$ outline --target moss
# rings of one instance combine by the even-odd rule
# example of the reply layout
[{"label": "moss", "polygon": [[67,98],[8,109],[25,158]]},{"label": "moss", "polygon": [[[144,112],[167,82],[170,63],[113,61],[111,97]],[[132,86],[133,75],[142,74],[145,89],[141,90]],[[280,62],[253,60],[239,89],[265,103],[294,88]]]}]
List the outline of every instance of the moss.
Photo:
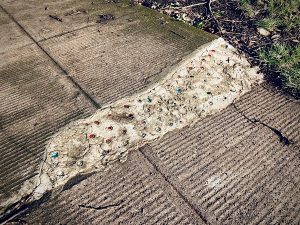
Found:
[{"label": "moss", "polygon": [[208,33],[200,30],[194,27],[188,25],[180,21],[175,20],[166,15],[160,13],[140,5],[132,5],[130,1],[125,0],[118,3],[106,3],[102,1],[96,1],[94,5],[89,5],[89,16],[92,18],[97,19],[98,15],[103,14],[110,14],[114,15],[119,22],[125,24],[129,21],[133,22],[135,21],[138,23],[133,23],[129,26],[123,31],[125,34],[129,34],[134,33],[138,30],[142,34],[147,35],[151,35],[159,38],[167,43],[174,43],[182,46],[186,46],[188,50],[193,50],[201,45],[213,40],[217,38],[217,36]]}]

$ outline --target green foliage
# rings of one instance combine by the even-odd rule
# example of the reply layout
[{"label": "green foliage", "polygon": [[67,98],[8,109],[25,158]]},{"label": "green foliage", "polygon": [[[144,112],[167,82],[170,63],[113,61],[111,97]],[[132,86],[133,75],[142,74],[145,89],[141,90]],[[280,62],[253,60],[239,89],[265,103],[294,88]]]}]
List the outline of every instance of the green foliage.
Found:
[{"label": "green foliage", "polygon": [[255,13],[254,8],[260,9],[265,8],[268,14],[266,18],[258,22],[260,26],[271,31],[279,27],[288,30],[300,30],[300,0],[239,0],[242,9],[248,16],[253,17]]},{"label": "green foliage", "polygon": [[280,23],[276,19],[270,18],[266,18],[264,19],[263,19],[257,22],[256,25],[259,27],[261,27],[267,30],[272,32],[273,31],[277,28]]},{"label": "green foliage", "polygon": [[255,15],[254,10],[251,4],[251,1],[249,0],[240,0],[241,9],[250,17],[253,17]]},{"label": "green foliage", "polygon": [[196,23],[194,26],[200,29],[202,29],[206,26],[205,25],[204,21],[199,21],[201,22]]},{"label": "green foliage", "polygon": [[268,50],[260,50],[259,52],[259,56],[262,60],[278,69],[284,77],[287,86],[295,88],[300,91],[300,45],[294,47],[284,44],[275,44]]}]

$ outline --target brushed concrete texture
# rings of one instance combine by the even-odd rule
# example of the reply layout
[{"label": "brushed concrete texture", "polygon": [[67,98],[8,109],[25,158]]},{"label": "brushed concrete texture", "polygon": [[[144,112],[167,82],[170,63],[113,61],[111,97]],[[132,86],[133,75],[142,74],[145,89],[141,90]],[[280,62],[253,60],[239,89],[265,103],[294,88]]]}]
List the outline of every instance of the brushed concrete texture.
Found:
[{"label": "brushed concrete texture", "polygon": [[[166,135],[162,140],[143,148],[138,152],[133,152],[128,162],[114,166],[113,171],[97,174],[63,192],[57,194],[46,203],[29,213],[18,218],[30,224],[72,224],[76,223],[85,224],[131,224],[185,224],[186,220],[180,219],[181,215],[178,211],[172,211],[161,203],[156,193],[145,191],[152,189],[152,182],[167,195],[174,192],[171,202],[178,204],[177,196],[182,200],[177,206],[180,212],[185,213],[184,218],[193,218],[192,222],[201,223],[196,219],[200,217],[205,224],[299,224],[300,220],[299,212],[300,208],[300,175],[299,142],[294,137],[299,137],[299,123],[285,133],[291,142],[290,146],[281,143],[279,138],[271,129],[260,124],[252,123],[239,107],[246,105],[253,108],[252,112],[257,111],[264,113],[263,105],[257,105],[268,95],[273,96],[268,99],[275,102],[268,104],[275,109],[277,105],[274,98],[283,98],[288,106],[284,111],[279,111],[279,115],[271,116],[273,125],[284,126],[289,124],[296,119],[288,115],[299,115],[299,102],[286,97],[266,87],[259,87],[245,96],[238,102],[224,110],[220,114],[208,117],[194,126]],[[104,206],[113,204],[125,198],[124,205],[99,210],[83,208],[77,205],[94,206]],[[149,165],[151,172],[144,172]],[[262,98],[257,97],[251,98],[259,93]],[[131,198],[130,203],[126,204],[127,198]],[[145,179],[143,173],[148,175]],[[149,219],[145,219],[148,213]],[[175,220],[169,220],[170,216]]]},{"label": "brushed concrete texture", "polygon": [[[28,0],[22,1],[4,0],[0,2],[1,24],[1,55],[0,70],[1,78],[1,120],[1,138],[2,144],[1,151],[3,155],[1,161],[1,198],[15,197],[19,200],[20,196],[15,195],[25,181],[37,174],[37,166],[41,161],[41,155],[44,150],[44,146],[50,136],[60,127],[77,118],[85,117],[103,104],[133,93],[156,81],[171,66],[175,64],[183,57],[201,45],[211,40],[215,37],[177,21],[172,21],[168,17],[139,6],[132,6],[128,1],[113,2],[97,1],[93,3],[89,1],[38,1]],[[112,14],[114,19],[97,23],[99,15]],[[62,18],[62,23],[54,17]],[[25,193],[29,193],[31,188],[27,188]]]},{"label": "brushed concrete texture", "polygon": [[[187,25],[181,22],[172,20],[164,15],[141,6],[134,6],[127,1],[112,2],[102,1],[94,1],[92,5],[90,1],[44,1],[41,5],[29,0],[23,2],[13,1],[4,1],[4,7],[24,28],[57,62],[66,72],[70,76],[100,105],[113,101],[122,97],[130,95],[142,89],[150,83],[158,79],[170,66],[174,65],[198,47],[214,39],[214,36]],[[99,15],[113,15],[114,19],[110,19],[96,23],[100,19]],[[73,15],[66,15],[72,11],[81,10],[85,12]],[[48,16],[55,15],[62,19],[62,23]],[[45,35],[44,30],[50,31]]]},{"label": "brushed concrete texture", "polygon": [[[7,51],[11,51],[16,48],[30,44],[31,44],[30,39],[30,38],[23,34],[18,27],[9,17],[0,7],[0,29],[1,33],[0,38],[0,54],[1,54]],[[8,35],[3,35],[5,34],[10,34]]]},{"label": "brushed concrete texture", "polygon": [[[78,184],[56,193],[44,204],[19,217],[30,224],[107,224],[111,223],[156,224],[300,224],[300,195],[299,122],[300,114],[299,101],[292,100],[266,86],[257,88],[220,114],[206,118],[194,126],[165,136],[162,140],[133,153],[125,164],[117,164],[110,170],[95,174]],[[1,156],[0,163],[0,178],[1,202],[15,195],[25,181],[36,175],[46,140],[59,128],[72,120],[89,115],[95,110],[87,96],[101,105],[129,95],[146,87],[149,83],[157,81],[169,68],[194,49],[215,37],[149,10],[123,1],[118,3],[99,1],[90,1],[26,0],[22,1],[2,0],[0,4],[0,25],[1,31],[0,44],[0,114],[1,118],[0,135]],[[113,14],[115,19],[97,23],[100,14]],[[62,22],[49,17],[49,15],[61,17]],[[81,86],[88,95],[82,96]],[[284,136],[290,144],[284,145]]]},{"label": "brushed concrete texture", "polygon": [[[283,96],[263,87],[259,87],[245,96],[241,101],[223,111],[219,116],[208,117],[193,127],[184,130],[167,136],[161,141],[141,150],[158,168],[180,192],[196,208],[202,209],[204,217],[213,224],[299,224],[300,220],[300,191],[299,124],[294,122],[300,119],[300,107],[299,102],[287,99]],[[254,117],[265,113],[269,115],[269,120],[261,115],[260,120],[271,127],[281,131],[292,142],[288,146],[281,142],[279,137],[273,130],[261,124],[251,122],[247,118],[250,114]],[[286,106],[278,107],[279,103]],[[257,104],[264,101],[266,104]],[[273,109],[272,113],[267,111]]]},{"label": "brushed concrete texture", "polygon": [[176,192],[144,157],[140,152],[136,151],[130,155],[128,160],[123,164],[118,163],[108,170],[93,175],[70,189],[57,193],[46,203],[35,210],[27,216],[21,218],[29,224],[200,224],[204,224],[200,217],[194,211]]},{"label": "brushed concrete texture", "polygon": [[[60,73],[56,68],[45,56],[35,44],[32,44],[22,47],[0,53],[0,118],[0,144],[1,148],[0,171],[0,188],[1,192],[0,199],[1,205],[10,197],[20,199],[16,194],[25,181],[37,175],[38,171],[38,166],[42,159],[41,157],[44,152],[45,143],[52,134],[59,128],[73,120],[90,115],[95,110]],[[30,192],[30,186],[26,192]]]}]

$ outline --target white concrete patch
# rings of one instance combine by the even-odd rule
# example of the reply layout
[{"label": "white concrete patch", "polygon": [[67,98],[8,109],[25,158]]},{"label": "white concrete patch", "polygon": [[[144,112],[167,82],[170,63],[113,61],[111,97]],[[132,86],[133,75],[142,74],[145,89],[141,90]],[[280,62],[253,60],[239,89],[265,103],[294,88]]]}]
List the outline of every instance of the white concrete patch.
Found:
[{"label": "white concrete patch", "polygon": [[64,184],[71,178],[79,174],[100,170],[113,161],[125,161],[129,152],[157,139],[161,138],[164,134],[193,124],[205,116],[218,112],[236,100],[242,95],[250,90],[251,85],[260,83],[263,79],[262,75],[257,73],[257,68],[251,68],[248,62],[230,45],[220,38],[197,50],[186,60],[179,65],[160,81],[148,89],[131,97],[122,99],[101,109],[89,118],[73,122],[54,135],[47,147],[45,161],[42,166],[39,184],[35,193],[37,198],[45,191]]}]

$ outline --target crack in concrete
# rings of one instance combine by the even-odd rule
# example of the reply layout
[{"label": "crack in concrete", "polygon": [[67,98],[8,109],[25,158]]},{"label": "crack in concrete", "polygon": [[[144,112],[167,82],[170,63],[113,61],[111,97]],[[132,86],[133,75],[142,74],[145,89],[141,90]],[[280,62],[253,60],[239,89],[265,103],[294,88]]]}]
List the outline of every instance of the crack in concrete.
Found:
[{"label": "crack in concrete", "polygon": [[97,210],[102,210],[114,207],[120,206],[124,201],[123,200],[117,203],[103,206],[96,206],[98,207],[87,205],[82,205],[84,204],[78,205],[78,206],[82,208],[92,209]]},{"label": "crack in concrete", "polygon": [[271,130],[276,136],[278,136],[280,142],[283,144],[289,146],[287,145],[293,144],[293,141],[291,140],[287,137],[282,134],[282,132],[275,128],[270,126],[267,124],[255,118],[251,119],[247,116],[233,103],[233,105],[237,112],[241,114],[245,119],[254,124],[259,124],[264,126]]}]

